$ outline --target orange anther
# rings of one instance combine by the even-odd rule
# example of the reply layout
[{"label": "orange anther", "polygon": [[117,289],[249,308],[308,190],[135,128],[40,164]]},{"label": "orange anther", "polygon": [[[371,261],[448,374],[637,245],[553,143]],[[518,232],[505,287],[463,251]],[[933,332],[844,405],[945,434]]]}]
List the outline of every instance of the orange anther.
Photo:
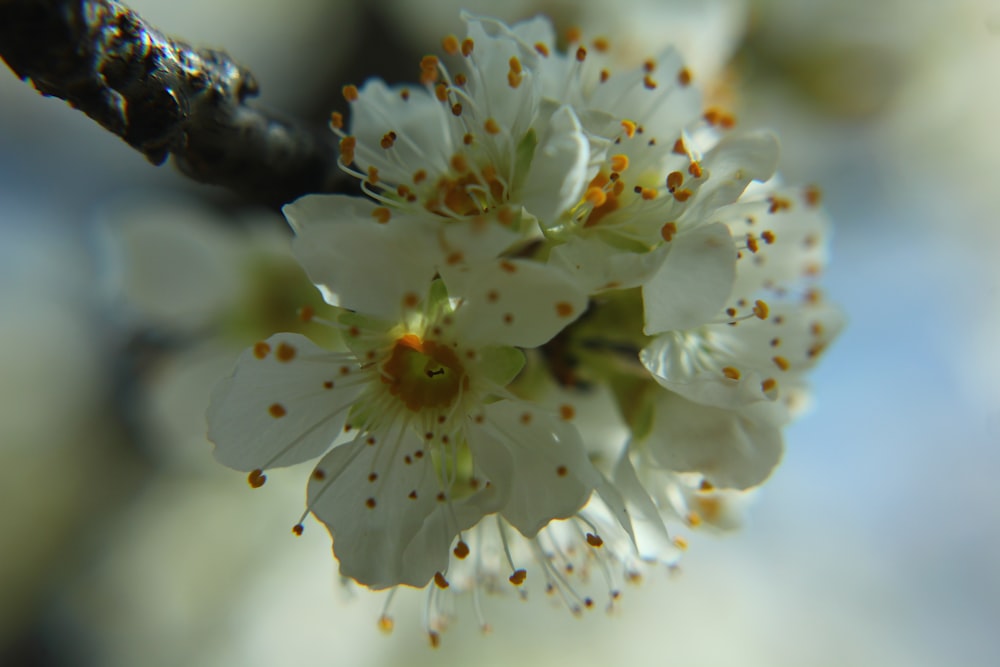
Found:
[{"label": "orange anther", "polygon": [[248,484],[253,488],[259,488],[265,484],[267,478],[261,469],[255,469],[248,474]]},{"label": "orange anther", "polygon": [[790,365],[786,358],[779,356],[775,356],[772,360],[779,369],[783,371],[787,371],[789,369]]},{"label": "orange anther", "polygon": [[595,548],[601,547],[604,544],[603,539],[598,536],[591,533],[586,533],[586,540],[589,545]]},{"label": "orange anther", "polygon": [[770,203],[768,211],[773,214],[781,211],[790,209],[791,203],[789,200],[775,196],[767,198]]},{"label": "orange anther", "polygon": [[342,129],[344,125],[344,119],[342,114],[338,112],[333,112],[331,115],[330,122],[331,126],[335,129]]},{"label": "orange anther", "polygon": [[585,194],[584,199],[595,207],[600,207],[607,201],[607,193],[601,187],[590,187]]},{"label": "orange anther", "polygon": [[769,307],[767,303],[761,300],[756,300],[753,309],[753,313],[758,319],[765,320],[769,317]]},{"label": "orange anther", "polygon": [[390,221],[391,216],[391,212],[389,208],[385,207],[377,207],[372,210],[371,216],[375,219],[380,223],[384,224]]},{"label": "orange anther", "polygon": [[262,341],[255,344],[253,350],[254,356],[258,359],[264,359],[270,352],[271,348],[269,344],[263,341]]},{"label": "orange anther", "polygon": [[346,136],[341,139],[339,146],[341,162],[345,165],[351,164],[354,160],[354,152],[356,145],[356,138],[352,136]]},{"label": "orange anther", "polygon": [[463,559],[467,557],[470,553],[470,549],[468,545],[460,539],[453,550],[454,555],[459,559]]},{"label": "orange anther", "polygon": [[674,236],[677,232],[677,226],[675,222],[667,222],[662,226],[661,231],[661,236],[666,242],[670,242]]},{"label": "orange anther", "polygon": [[629,160],[628,155],[622,154],[611,155],[610,161],[612,170],[620,173],[626,170],[629,165]]},{"label": "orange anther", "polygon": [[268,411],[271,416],[277,419],[284,417],[287,413],[287,411],[280,403],[274,403],[269,406]]},{"label": "orange anther", "polygon": [[522,584],[525,580],[527,575],[526,570],[522,569],[518,569],[513,572],[508,579],[513,585],[517,586]]},{"label": "orange anther", "polygon": [[474,41],[470,38],[466,38],[462,43],[461,47],[462,55],[466,57],[470,56],[474,49]]},{"label": "orange anther", "polygon": [[686,86],[690,84],[692,80],[692,76],[690,70],[685,67],[679,70],[677,78],[678,82],[681,86]]},{"label": "orange anther", "polygon": [[469,166],[465,156],[459,153],[457,153],[451,157],[451,165],[454,170],[460,173],[468,172]]},{"label": "orange anther", "polygon": [[636,123],[632,121],[626,119],[621,121],[621,125],[624,130],[629,138],[634,137],[637,127]]},{"label": "orange anther", "polygon": [[534,45],[535,50],[544,57],[548,57],[550,55],[550,51],[548,47],[543,42],[539,42]]},{"label": "orange anther", "polygon": [[448,35],[442,39],[442,47],[445,52],[450,55],[456,55],[460,49],[460,44],[458,38],[454,35]]},{"label": "orange anther", "polygon": [[739,380],[741,376],[740,371],[734,367],[728,366],[722,368],[722,372],[725,377],[732,380]]},{"label": "orange anther", "polygon": [[562,301],[555,304],[556,313],[560,317],[570,317],[574,311],[573,306],[568,302]]},{"label": "orange anther", "polygon": [[296,356],[296,348],[284,342],[280,342],[276,350],[275,355],[278,361],[285,362],[291,361]]},{"label": "orange anther", "polygon": [[448,588],[450,584],[440,572],[436,572],[434,576],[434,581],[437,586],[442,589]]},{"label": "orange anther", "polygon": [[358,88],[354,84],[345,85],[342,89],[342,93],[344,97],[348,102],[353,102],[358,100],[359,94]]}]

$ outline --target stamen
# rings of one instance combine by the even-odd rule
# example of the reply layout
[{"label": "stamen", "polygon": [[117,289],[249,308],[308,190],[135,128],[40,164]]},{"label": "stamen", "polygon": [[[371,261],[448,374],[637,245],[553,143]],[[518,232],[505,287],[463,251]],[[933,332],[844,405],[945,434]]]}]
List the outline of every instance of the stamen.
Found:
[{"label": "stamen", "polygon": [[454,35],[449,34],[442,39],[442,47],[445,52],[450,55],[455,55],[459,52],[460,46],[458,38]]},{"label": "stamen", "polygon": [[613,171],[620,173],[625,171],[629,165],[629,160],[628,155],[622,154],[611,155],[611,166]]},{"label": "stamen", "polygon": [[258,468],[250,472],[248,476],[248,482],[251,487],[256,489],[262,487],[266,481],[267,477],[264,475],[262,470]]}]

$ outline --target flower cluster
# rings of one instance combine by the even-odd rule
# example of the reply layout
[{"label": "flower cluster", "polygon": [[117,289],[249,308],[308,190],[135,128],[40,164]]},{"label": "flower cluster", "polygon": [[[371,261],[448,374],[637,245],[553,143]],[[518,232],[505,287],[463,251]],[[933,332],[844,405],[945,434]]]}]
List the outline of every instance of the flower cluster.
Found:
[{"label": "flower cluster", "polygon": [[248,473],[251,486],[263,485],[266,470],[322,457],[309,478],[307,510],[328,527],[342,575],[373,589],[430,586],[428,630],[434,644],[451,611],[444,590],[472,590],[479,614],[478,592],[523,586],[529,574],[575,611],[594,606],[592,571],[598,570],[610,606],[647,561],[673,564],[686,542],[668,533],[668,525],[733,525],[740,492],[763,483],[781,458],[781,431],[804,398],[804,376],[839,328],[839,314],[822,300],[814,282],[823,266],[825,223],[816,189],[783,187],[776,181],[777,143],[770,134],[738,132],[731,114],[703,107],[691,73],[670,48],[633,71],[615,71],[607,40],[568,35],[568,51],[559,51],[550,22],[540,18],[513,25],[467,14],[468,36],[443,39],[444,57],[427,56],[420,62],[420,86],[394,88],[376,80],[342,91],[351,108],[350,121],[333,114],[343,169],[358,178],[367,197],[310,195],[286,207],[296,256],[337,314],[325,319],[306,307],[301,317],[330,326],[338,341],[331,350],[295,334],[277,334],[244,353],[233,375],[217,388],[208,416],[218,461]]}]

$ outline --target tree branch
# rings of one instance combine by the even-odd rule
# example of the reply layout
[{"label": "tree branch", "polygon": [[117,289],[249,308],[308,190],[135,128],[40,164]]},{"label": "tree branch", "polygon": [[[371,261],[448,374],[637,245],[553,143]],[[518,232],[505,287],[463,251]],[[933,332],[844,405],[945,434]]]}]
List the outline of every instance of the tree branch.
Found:
[{"label": "tree branch", "polygon": [[221,185],[256,199],[282,204],[308,192],[333,192],[340,175],[336,162],[338,150],[332,133],[324,128],[307,128],[250,106],[245,101],[259,93],[254,76],[221,51],[195,49],[183,42],[166,37],[125,6],[113,0],[0,0],[0,55],[21,79],[29,78],[39,92],[64,99],[141,152],[154,164],[162,164],[170,154],[183,174],[200,182]]}]

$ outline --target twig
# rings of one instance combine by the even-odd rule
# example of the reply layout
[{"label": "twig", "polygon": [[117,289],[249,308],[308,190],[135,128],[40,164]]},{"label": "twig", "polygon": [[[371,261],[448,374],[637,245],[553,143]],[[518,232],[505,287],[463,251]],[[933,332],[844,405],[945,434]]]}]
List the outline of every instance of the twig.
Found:
[{"label": "twig", "polygon": [[171,154],[180,170],[193,180],[224,186],[259,200],[282,204],[308,192],[333,191],[340,176],[336,166],[337,148],[331,133],[322,128],[306,128],[245,104],[259,90],[253,75],[219,50],[197,50],[183,42],[166,37],[125,6],[113,0],[0,0],[0,55],[22,80],[28,78],[42,94],[63,98],[159,165]]}]

